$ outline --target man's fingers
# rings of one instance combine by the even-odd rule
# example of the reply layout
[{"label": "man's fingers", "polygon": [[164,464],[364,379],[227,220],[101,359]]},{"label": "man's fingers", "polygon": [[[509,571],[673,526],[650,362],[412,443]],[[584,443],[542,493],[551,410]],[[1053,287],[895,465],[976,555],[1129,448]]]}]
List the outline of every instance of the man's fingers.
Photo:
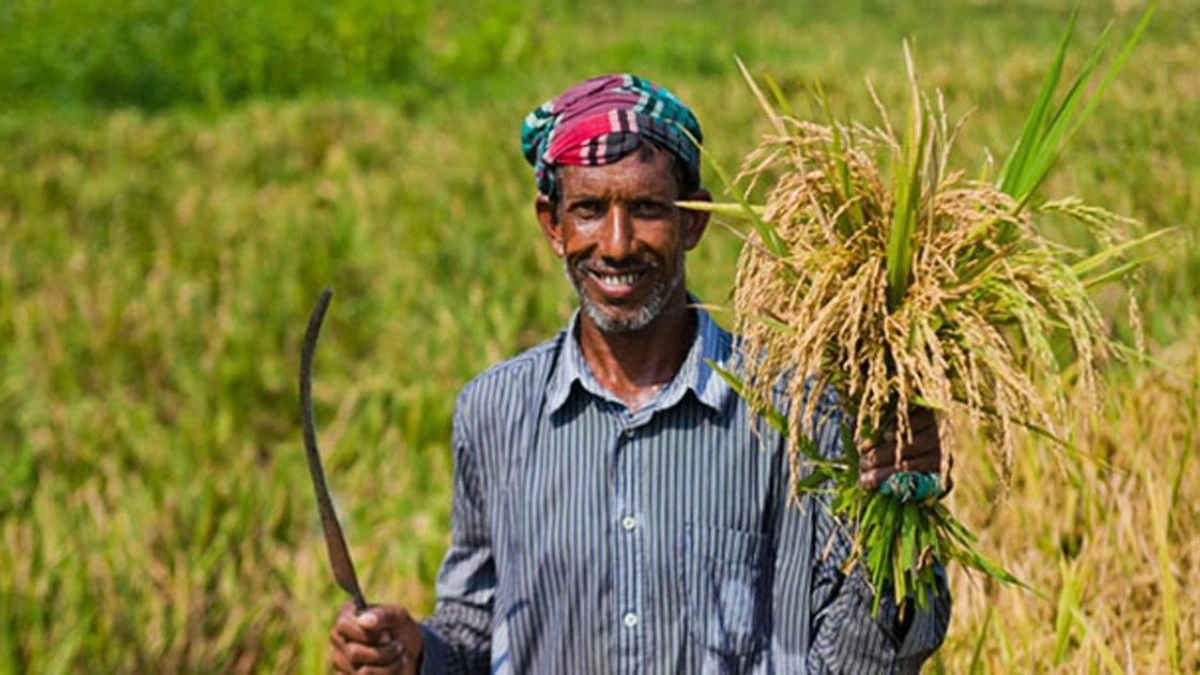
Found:
[{"label": "man's fingers", "polygon": [[354,668],[350,665],[349,658],[346,652],[346,644],[344,639],[336,630],[332,630],[330,635],[332,660],[335,671],[339,673],[352,673]]},{"label": "man's fingers", "polygon": [[[912,442],[904,445],[901,453],[899,470],[929,471],[939,471],[937,455],[937,425],[929,425],[913,432]],[[860,449],[859,466],[861,473],[876,468],[888,466],[896,468],[896,440],[887,440],[885,433],[885,440],[874,446],[865,445]]]},{"label": "man's fingers", "polygon": [[862,486],[872,490],[876,489],[891,475],[897,470],[889,466],[862,471],[859,477],[859,481]]},{"label": "man's fingers", "polygon": [[345,641],[366,644],[384,644],[393,640],[397,630],[403,624],[412,621],[405,610],[382,606],[370,608],[360,614],[356,612],[353,604],[343,605],[335,624],[334,630],[342,635]]},{"label": "man's fingers", "polygon": [[365,666],[360,668],[355,671],[355,675],[405,675],[417,673],[417,669],[410,659],[404,658],[401,662],[386,666]]},{"label": "man's fingers", "polygon": [[416,674],[423,652],[423,638],[419,626],[404,608],[396,605],[374,605],[360,614],[350,602],[341,606],[330,637],[333,666],[340,673],[363,673]]},{"label": "man's fingers", "polygon": [[859,467],[861,472],[865,472],[878,467],[890,467],[894,465],[895,461],[895,445],[894,444],[883,444],[861,451],[859,458]]},{"label": "man's fingers", "polygon": [[942,474],[940,445],[936,418],[932,410],[917,407],[910,412],[909,423],[911,431],[909,441],[898,444],[896,430],[892,428],[885,431],[877,444],[872,445],[870,440],[860,443],[859,470],[860,484],[869,489],[876,489],[897,471]]},{"label": "man's fingers", "polygon": [[334,632],[340,634],[345,642],[370,643],[374,641],[372,631],[363,623],[362,618],[356,614],[355,606],[351,603],[345,603],[340,608],[334,627]]},{"label": "man's fingers", "polygon": [[915,434],[931,426],[936,426],[936,418],[934,413],[931,409],[925,408],[917,408],[911,411],[910,410],[909,423]]},{"label": "man's fingers", "polygon": [[926,452],[932,451],[936,446],[936,440],[938,437],[938,429],[936,423],[930,423],[919,427],[913,426],[912,440],[911,447]]},{"label": "man's fingers", "polygon": [[358,669],[364,666],[399,666],[404,656],[403,646],[396,640],[383,645],[364,645],[355,643],[348,645],[347,650],[348,659],[351,665]]},{"label": "man's fingers", "polygon": [[906,471],[937,473],[941,472],[940,460],[941,462],[938,440],[938,433],[936,425],[932,425],[914,433],[912,442],[901,451],[900,469]]}]

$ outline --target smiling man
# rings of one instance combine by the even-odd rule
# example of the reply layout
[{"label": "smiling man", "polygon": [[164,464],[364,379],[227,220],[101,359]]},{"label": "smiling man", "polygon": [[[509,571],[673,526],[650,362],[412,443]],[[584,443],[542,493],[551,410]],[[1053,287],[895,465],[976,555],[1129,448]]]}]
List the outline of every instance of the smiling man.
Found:
[{"label": "smiling man", "polygon": [[703,230],[703,219],[698,212],[684,212],[673,205],[679,190],[670,169],[673,164],[671,156],[648,145],[642,151],[606,166],[591,168],[564,167],[563,185],[569,187],[555,200],[541,196],[537,203],[539,221],[557,255],[563,258],[569,278],[591,323],[605,333],[633,332],[650,326],[667,306],[680,307],[684,296],[684,252],[696,245]]},{"label": "smiling man", "polygon": [[[669,153],[647,145],[614,163],[592,167],[563,166],[556,197],[540,196],[537,202],[538,220],[555,253],[563,259],[566,272],[579,297],[583,316],[576,324],[576,337],[591,372],[603,387],[633,411],[642,407],[678,371],[695,331],[695,314],[689,310],[684,279],[684,257],[699,241],[707,222],[704,213],[681,210],[673,204],[681,192],[671,169],[674,161]],[[695,190],[686,196],[692,199],[707,198],[706,194]]]},{"label": "smiling man", "polygon": [[[558,336],[475,377],[457,399],[453,436],[455,467],[451,544],[437,581],[438,604],[433,615],[419,623],[399,607],[383,604],[357,616],[344,605],[331,634],[334,663],[342,672],[517,673],[684,673],[913,672],[940,644],[949,620],[949,597],[944,588],[925,609],[899,614],[885,593],[882,610],[872,618],[873,592],[858,574],[842,574],[850,540],[816,498],[793,499],[784,441],[757,418],[708,364],[737,365],[737,344],[688,296],[684,261],[706,231],[707,215],[677,207],[677,200],[708,200],[699,180],[700,127],[690,110],[665,89],[633,75],[608,75],[582,82],[528,115],[521,140],[538,179],[537,222],[579,296],[580,309]],[[936,471],[941,457],[931,414],[915,417],[917,431],[906,462],[893,467],[894,443],[870,450],[864,472],[875,485],[894,470]],[[840,412],[828,394],[819,403],[812,438],[827,455],[840,454]]]}]

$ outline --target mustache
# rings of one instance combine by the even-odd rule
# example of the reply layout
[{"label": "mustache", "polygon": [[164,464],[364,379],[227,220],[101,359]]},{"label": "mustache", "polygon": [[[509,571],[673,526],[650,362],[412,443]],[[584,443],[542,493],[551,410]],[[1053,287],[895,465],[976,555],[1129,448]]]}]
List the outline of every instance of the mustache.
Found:
[{"label": "mustache", "polygon": [[575,269],[582,272],[603,273],[619,273],[629,270],[650,270],[657,269],[663,266],[662,262],[652,257],[635,257],[616,260],[607,259],[597,260],[586,258],[575,261],[571,266]]}]

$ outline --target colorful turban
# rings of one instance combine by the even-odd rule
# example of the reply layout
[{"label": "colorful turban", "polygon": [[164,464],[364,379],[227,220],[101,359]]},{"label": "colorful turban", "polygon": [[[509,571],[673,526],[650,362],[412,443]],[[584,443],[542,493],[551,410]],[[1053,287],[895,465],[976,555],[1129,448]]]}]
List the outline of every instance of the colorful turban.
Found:
[{"label": "colorful turban", "polygon": [[522,148],[526,159],[534,167],[539,193],[549,195],[554,193],[554,165],[593,166],[616,162],[637,148],[643,138],[671,152],[698,184],[701,155],[697,146],[702,140],[701,128],[693,113],[668,90],[643,78],[627,74],[611,74],[592,78],[576,85],[538,107],[525,118],[521,134]]}]

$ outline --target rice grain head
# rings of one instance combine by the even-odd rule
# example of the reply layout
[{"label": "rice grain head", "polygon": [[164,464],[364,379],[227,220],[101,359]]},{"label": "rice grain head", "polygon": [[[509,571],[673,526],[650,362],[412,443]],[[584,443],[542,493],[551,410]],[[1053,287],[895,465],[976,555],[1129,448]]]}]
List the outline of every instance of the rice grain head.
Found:
[{"label": "rice grain head", "polygon": [[[911,439],[908,410],[919,403],[942,411],[941,424],[958,418],[989,432],[1001,471],[1006,476],[1023,426],[1060,434],[1066,427],[1068,388],[1072,406],[1095,410],[1099,404],[1098,366],[1110,351],[1106,327],[1071,264],[1075,252],[1038,234],[1032,222],[1042,211],[1024,209],[995,185],[947,170],[946,158],[958,127],[949,127],[940,97],[934,102],[920,98],[928,138],[917,178],[917,221],[911,236],[911,269],[901,303],[889,309],[888,245],[895,207],[895,178],[886,171],[900,165],[904,146],[890,123],[875,127],[835,123],[823,124],[777,116],[786,132],[768,137],[747,159],[740,178],[752,183],[774,177],[762,217],[786,244],[787,254],[779,257],[750,241],[739,260],[733,302],[738,326],[749,352],[747,381],[757,383],[764,402],[779,373],[808,374],[818,388],[835,387],[852,413],[857,442],[864,441],[894,417],[901,438]],[[1048,203],[1043,210],[1077,218],[1109,245],[1116,241],[1115,216],[1073,199]],[[808,377],[790,381],[792,400],[809,402],[789,409],[789,433],[799,434],[814,411],[817,397],[803,396]],[[956,452],[954,433],[942,433],[944,451]]]}]

